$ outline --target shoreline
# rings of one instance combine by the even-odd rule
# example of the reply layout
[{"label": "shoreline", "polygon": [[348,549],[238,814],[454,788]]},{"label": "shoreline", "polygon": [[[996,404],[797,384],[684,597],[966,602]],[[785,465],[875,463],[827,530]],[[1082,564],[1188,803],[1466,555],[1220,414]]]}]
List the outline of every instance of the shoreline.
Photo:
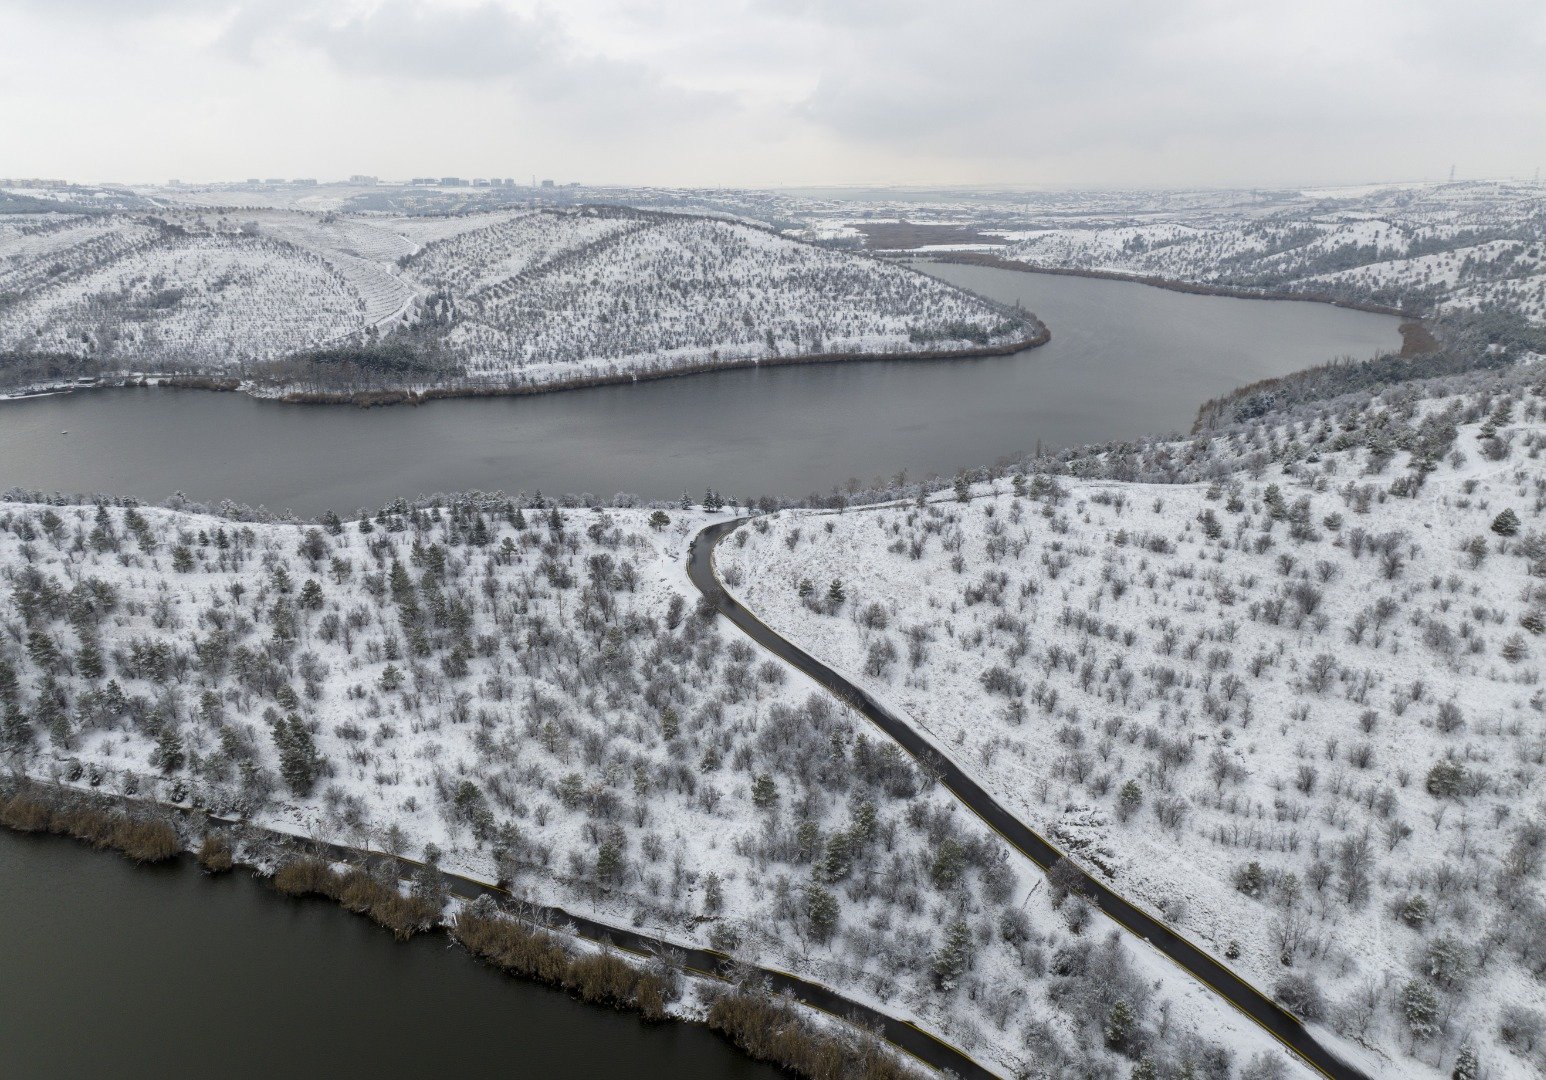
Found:
[{"label": "shoreline", "polygon": [[1418,311],[1319,293],[1298,293],[1282,290],[1255,290],[1242,287],[1194,283],[1176,279],[1107,270],[1044,266],[1006,258],[988,252],[936,252],[915,256],[946,263],[982,266],[1018,272],[1097,279],[1145,285],[1173,292],[1238,299],[1319,303],[1346,309],[1399,317],[1424,323],[1428,316]]},{"label": "shoreline", "polygon": [[[442,933],[474,960],[521,979],[555,988],[587,1002],[638,1014],[641,1021],[701,1024],[753,1058],[801,1076],[798,1063],[767,1056],[756,1031],[734,1026],[746,1007],[767,1006],[801,1019],[776,999],[786,997],[883,1043],[900,1062],[905,1056],[931,1069],[974,1080],[997,1080],[997,1075],[963,1052],[911,1023],[788,972],[744,961],[706,947],[688,946],[570,912],[561,906],[522,901],[501,883],[491,883],[403,856],[295,835],[239,819],[224,818],[201,808],[46,784],[27,776],[0,797],[0,829],[17,835],[71,840],[123,855],[138,864],[190,861],[208,875],[245,869],[277,895],[295,899],[324,899],[370,919],[403,942],[418,933]],[[476,918],[537,940],[548,939],[561,950],[566,939],[599,948],[599,953],[569,953],[570,966],[579,966],[588,957],[631,956],[630,970],[649,975],[637,962],[676,957],[682,975],[728,987],[715,998],[744,1007],[726,1009],[728,1023],[716,1023],[711,1013],[701,1017],[665,1013],[651,999],[623,1000],[607,986],[595,992],[563,970],[528,970],[497,951],[476,948],[458,932],[458,917],[476,904],[492,906]],[[330,869],[340,863],[365,872],[389,870],[400,885],[433,875],[436,886],[464,906],[453,916],[447,916],[444,902],[431,925],[406,930],[377,916],[376,912],[324,887],[287,887],[274,880],[282,870],[323,868],[342,886],[345,879]],[[227,851],[226,860],[212,868],[197,845],[215,835],[227,841],[234,837],[272,846],[272,865]],[[751,969],[761,992],[742,991],[728,973],[735,968]],[[179,820],[194,834],[186,841],[168,819]],[[880,1075],[910,1080],[909,1073],[895,1070]],[[815,1032],[813,1045],[838,1041]]]},{"label": "shoreline", "polygon": [[420,388],[381,388],[354,390],[266,388],[236,376],[190,373],[157,373],[134,377],[105,376],[93,383],[71,383],[26,388],[0,395],[0,404],[95,390],[165,388],[242,393],[256,400],[301,405],[347,405],[368,408],[466,398],[525,397],[610,386],[651,382],[738,370],[846,363],[967,360],[1006,356],[1039,347],[1050,341],[1052,335],[1045,323],[1031,313],[1021,313],[1031,332],[1012,341],[960,349],[923,349],[914,351],[822,353],[686,363],[672,368],[569,377],[541,383],[492,386],[443,385]]}]

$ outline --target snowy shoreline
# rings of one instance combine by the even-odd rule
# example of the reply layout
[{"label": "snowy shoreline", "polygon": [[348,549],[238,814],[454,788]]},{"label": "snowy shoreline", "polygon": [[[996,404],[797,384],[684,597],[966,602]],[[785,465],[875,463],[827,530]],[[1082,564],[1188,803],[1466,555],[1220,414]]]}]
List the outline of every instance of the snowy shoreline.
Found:
[{"label": "snowy shoreline", "polygon": [[1051,332],[1039,318],[1025,314],[1031,332],[1012,341],[959,349],[936,349],[912,351],[817,353],[689,363],[676,367],[579,376],[547,382],[496,386],[459,385],[453,382],[433,386],[346,390],[307,389],[260,385],[247,380],[211,374],[159,374],[139,376],[106,376],[92,384],[71,383],[25,388],[0,395],[0,403],[71,394],[79,391],[154,388],[190,389],[242,393],[260,400],[309,405],[352,405],[365,408],[451,399],[532,396],[616,385],[634,384],[746,369],[872,362],[969,360],[1005,356],[1040,347],[1051,340]]},{"label": "snowy shoreline", "polygon": [[[525,900],[500,884],[396,854],[356,847],[219,815],[198,806],[103,793],[64,784],[60,791],[98,811],[172,817],[181,824],[178,849],[170,858],[197,861],[206,875],[217,875],[239,869],[249,871],[255,884],[270,881],[281,866],[298,860],[323,859],[330,865],[390,871],[401,888],[430,873],[447,895],[436,922],[420,932],[442,932],[459,945],[454,922],[459,912],[482,900],[496,917],[557,938],[581,957],[593,954],[627,954],[629,966],[645,971],[665,957],[673,957],[677,972],[693,986],[668,1004],[660,1018],[646,1015],[642,1004],[612,1006],[639,1015],[642,1023],[670,1021],[708,1026],[757,1061],[734,1037],[710,1024],[706,1009],[715,988],[736,988],[737,982],[710,965],[729,965],[731,958],[714,950],[682,944],[553,905]],[[767,991],[796,1003],[816,1033],[835,1028],[881,1044],[901,1060],[904,1055],[928,1067],[952,1069],[954,1075],[989,1078],[994,1075],[964,1051],[897,1018],[829,987],[774,968],[750,965]],[[229,865],[222,869],[206,866],[195,843],[209,835],[237,841]],[[56,821],[39,829],[0,819],[0,828],[20,836],[37,835],[89,844]],[[464,946],[473,961],[504,970],[513,977],[570,993],[574,989],[556,981],[509,970],[496,959]],[[11,797],[33,802],[50,798],[39,782],[30,780]],[[163,860],[120,850],[137,863]],[[369,917],[370,913],[339,900],[346,910]],[[317,899],[320,894],[306,893],[297,898]],[[291,895],[275,885],[276,896]]]}]

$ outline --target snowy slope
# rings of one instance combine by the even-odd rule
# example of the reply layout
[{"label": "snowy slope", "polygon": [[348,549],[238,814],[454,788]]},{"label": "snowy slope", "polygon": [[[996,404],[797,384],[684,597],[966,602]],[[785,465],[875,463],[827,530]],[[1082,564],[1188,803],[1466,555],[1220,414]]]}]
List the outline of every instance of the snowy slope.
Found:
[{"label": "snowy slope", "polygon": [[[1461,1041],[1475,1042],[1492,1077],[1540,1076],[1540,1050],[1504,1045],[1508,1007],[1546,1014],[1546,904],[1540,879],[1546,839],[1541,766],[1546,757],[1546,693],[1540,686],[1546,613],[1546,403],[1538,374],[1501,375],[1494,389],[1428,401],[1409,389],[1280,430],[1269,416],[1203,448],[1191,468],[1220,476],[1215,483],[1148,485],[1062,476],[970,488],[971,497],[835,513],[787,511],[757,521],[720,550],[720,568],[746,604],[803,648],[832,662],[904,712],[1030,824],[1266,988],[1306,975],[1323,1003],[1304,1010],[1368,1053],[1351,1050],[1380,1077],[1448,1076]],[[1434,994],[1437,1030],[1414,1041],[1403,994]],[[1520,518],[1517,533],[1500,536],[1492,522],[1507,508]],[[1269,467],[1230,471],[1259,450]]]}]

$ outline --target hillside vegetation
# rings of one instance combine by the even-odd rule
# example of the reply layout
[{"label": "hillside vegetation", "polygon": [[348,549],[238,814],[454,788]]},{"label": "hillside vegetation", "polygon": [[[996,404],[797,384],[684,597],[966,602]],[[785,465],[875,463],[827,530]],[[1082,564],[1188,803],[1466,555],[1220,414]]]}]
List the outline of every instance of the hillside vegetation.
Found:
[{"label": "hillside vegetation", "polygon": [[1495,1077],[1539,1076],[1546,1018],[1546,804],[1546,689],[1541,682],[1546,595],[1546,382],[1535,364],[1294,401],[1180,443],[1151,442],[1047,458],[988,480],[963,475],[953,492],[841,512],[784,511],[746,526],[719,553],[722,572],[748,606],[806,650],[837,665],[908,717],[1022,817],[1097,874],[1201,942],[1304,1017],[1343,1038],[1373,1075],[1446,1077],[1468,1047]]},{"label": "hillside vegetation", "polygon": [[0,754],[9,769],[63,786],[201,806],[282,829],[421,859],[508,885],[519,895],[796,972],[916,1021],[1008,1075],[1124,1076],[1136,1061],[1215,1077],[1259,1054],[1260,1076],[1282,1075],[1281,1052],[1221,1002],[1136,943],[1117,939],[1081,898],[1046,881],[897,749],[827,695],[749,645],[698,603],[683,571],[688,537],[714,516],[695,511],[563,508],[482,495],[308,525],[101,501],[44,501],[18,493],[0,505]]},{"label": "hillside vegetation", "polygon": [[13,388],[61,366],[74,375],[143,371],[240,377],[255,392],[278,395],[393,389],[514,392],[806,357],[968,352],[1026,341],[1035,329],[1025,318],[904,268],[808,245],[741,222],[612,208],[584,207],[415,218],[264,210],[94,214],[13,214],[0,216],[0,380]]}]

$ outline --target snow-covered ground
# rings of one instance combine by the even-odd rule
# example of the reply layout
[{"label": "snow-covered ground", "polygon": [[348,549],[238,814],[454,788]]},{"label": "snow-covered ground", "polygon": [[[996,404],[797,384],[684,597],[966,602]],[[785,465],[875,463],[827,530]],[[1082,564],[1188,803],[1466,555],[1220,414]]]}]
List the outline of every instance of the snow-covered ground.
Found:
[{"label": "snow-covered ground", "polygon": [[[462,215],[391,216],[250,207],[177,208],[150,213],[97,215],[17,214],[0,217],[0,354],[79,356],[94,372],[131,368],[242,376],[254,392],[404,388],[525,389],[580,380],[611,380],[793,356],[961,351],[1024,340],[1031,332],[1020,318],[926,275],[864,256],[835,252],[736,221],[609,208],[505,209]],[[317,349],[349,350],[305,366],[284,361]]]},{"label": "snow-covered ground", "polygon": [[1489,390],[1429,399],[1413,384],[1370,400],[1340,402],[1285,426],[1271,415],[1212,440],[1149,448],[1216,480],[1201,483],[1145,484],[1034,474],[865,510],[781,512],[743,527],[719,550],[720,571],[746,605],[807,651],[837,666],[909,717],[1035,829],[1265,988],[1281,992],[1376,1076],[1448,1077],[1463,1042],[1477,1047],[1490,1077],[1541,1076],[1543,1042],[1504,1032],[1538,1026],[1546,1007],[1546,912],[1540,875],[1546,851],[1546,691],[1540,683],[1546,618],[1546,385],[1527,371],[1490,376]]},{"label": "snow-covered ground", "polygon": [[[696,510],[566,508],[471,496],[431,509],[391,508],[358,525],[244,521],[181,509],[38,503],[16,494],[0,505],[0,727],[7,763],[39,778],[233,810],[273,827],[424,857],[554,902],[801,973],[917,1022],[1009,1075],[1031,1075],[1064,1059],[1125,1075],[1144,1054],[1162,1063],[1261,1059],[1264,1077],[1283,1056],[1270,1039],[1141,944],[1117,939],[1075,899],[1055,905],[1045,879],[861,720],[699,608],[684,569],[689,538],[715,516]],[[1108,1049],[1104,1027],[1122,1028]]]}]

